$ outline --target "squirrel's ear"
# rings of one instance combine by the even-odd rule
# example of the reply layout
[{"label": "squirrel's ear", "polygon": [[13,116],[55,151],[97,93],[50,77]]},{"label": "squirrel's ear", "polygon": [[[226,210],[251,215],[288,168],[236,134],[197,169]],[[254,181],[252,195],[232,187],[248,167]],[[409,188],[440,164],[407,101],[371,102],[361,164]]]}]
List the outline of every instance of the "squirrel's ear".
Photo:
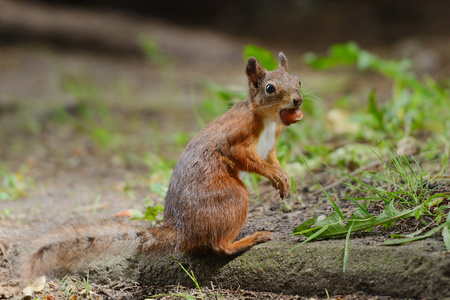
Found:
[{"label": "squirrel's ear", "polygon": [[249,57],[246,68],[246,74],[251,84],[256,88],[258,87],[261,77],[262,79],[265,75],[266,71],[257,59],[253,57]]},{"label": "squirrel's ear", "polygon": [[282,53],[284,52],[280,52],[279,55],[279,67],[283,68],[286,71],[288,71],[288,60],[284,54]]}]

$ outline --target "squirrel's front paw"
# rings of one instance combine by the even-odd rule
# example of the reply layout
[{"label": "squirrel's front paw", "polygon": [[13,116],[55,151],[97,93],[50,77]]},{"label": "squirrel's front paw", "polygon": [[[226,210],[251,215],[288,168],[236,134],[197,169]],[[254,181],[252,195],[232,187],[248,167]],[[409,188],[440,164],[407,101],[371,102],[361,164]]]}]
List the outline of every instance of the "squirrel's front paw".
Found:
[{"label": "squirrel's front paw", "polygon": [[280,196],[283,200],[284,199],[288,198],[290,194],[289,189],[285,190],[281,190],[280,188]]},{"label": "squirrel's front paw", "polygon": [[283,199],[287,198],[289,195],[290,186],[286,179],[285,181],[285,179],[284,176],[278,176],[277,175],[272,178],[268,178],[271,182],[273,187],[277,190],[279,190],[280,196]]},{"label": "squirrel's front paw", "polygon": [[283,199],[288,198],[290,193],[290,184],[286,181],[279,181],[279,189],[280,197]]}]

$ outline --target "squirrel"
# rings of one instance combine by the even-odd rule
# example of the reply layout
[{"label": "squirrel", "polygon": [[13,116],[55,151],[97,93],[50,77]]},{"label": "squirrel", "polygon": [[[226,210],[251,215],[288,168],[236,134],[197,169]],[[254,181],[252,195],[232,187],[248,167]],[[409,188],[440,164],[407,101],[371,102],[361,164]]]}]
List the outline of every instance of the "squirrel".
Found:
[{"label": "squirrel", "polygon": [[285,55],[280,51],[278,69],[268,72],[255,57],[248,58],[245,72],[248,78],[249,86],[248,96],[242,101],[235,104],[224,114],[214,120],[201,130],[188,144],[176,163],[165,198],[164,221],[162,226],[148,228],[137,226],[115,219],[105,219],[94,222],[75,220],[42,235],[28,246],[30,253],[26,256],[22,265],[22,273],[25,278],[54,274],[63,275],[74,272],[86,266],[92,261],[108,254],[142,254],[178,251],[185,254],[200,255],[211,250],[220,256],[228,256],[242,253],[257,244],[271,240],[274,233],[267,231],[256,232],[234,242],[244,224],[248,210],[248,192],[242,180],[243,174],[247,172],[259,174],[269,179],[282,198],[288,197],[290,188],[287,174],[282,168],[276,156],[276,141],[284,126],[288,126],[302,119],[303,115],[300,107],[303,102],[300,82],[296,76],[288,73],[288,61]]}]

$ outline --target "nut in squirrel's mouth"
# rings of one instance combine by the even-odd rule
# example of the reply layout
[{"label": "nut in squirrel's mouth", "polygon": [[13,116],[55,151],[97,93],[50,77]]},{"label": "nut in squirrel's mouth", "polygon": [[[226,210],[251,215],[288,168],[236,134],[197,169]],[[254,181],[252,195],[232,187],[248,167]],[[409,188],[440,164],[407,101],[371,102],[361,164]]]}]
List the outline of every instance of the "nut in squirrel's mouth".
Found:
[{"label": "nut in squirrel's mouth", "polygon": [[279,115],[281,120],[285,126],[289,126],[299,121],[303,118],[303,113],[299,107],[295,108],[289,109],[284,109],[279,112]]}]

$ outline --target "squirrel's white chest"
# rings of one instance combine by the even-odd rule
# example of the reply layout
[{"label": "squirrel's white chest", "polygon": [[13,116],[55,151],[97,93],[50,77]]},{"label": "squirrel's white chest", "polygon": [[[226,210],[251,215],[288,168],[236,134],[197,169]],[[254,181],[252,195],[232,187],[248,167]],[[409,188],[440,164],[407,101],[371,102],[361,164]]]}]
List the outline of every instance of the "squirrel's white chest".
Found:
[{"label": "squirrel's white chest", "polygon": [[276,135],[276,123],[268,119],[264,119],[264,129],[259,138],[257,146],[257,151],[260,157],[264,159],[267,159],[269,152],[273,149],[275,145]]},{"label": "squirrel's white chest", "polygon": [[[257,146],[257,151],[260,157],[264,159],[267,159],[269,153],[273,148],[275,146],[276,134],[276,123],[270,120],[266,119],[264,119],[264,129],[259,138]],[[239,172],[239,176],[242,180],[247,172],[241,171]]]}]

